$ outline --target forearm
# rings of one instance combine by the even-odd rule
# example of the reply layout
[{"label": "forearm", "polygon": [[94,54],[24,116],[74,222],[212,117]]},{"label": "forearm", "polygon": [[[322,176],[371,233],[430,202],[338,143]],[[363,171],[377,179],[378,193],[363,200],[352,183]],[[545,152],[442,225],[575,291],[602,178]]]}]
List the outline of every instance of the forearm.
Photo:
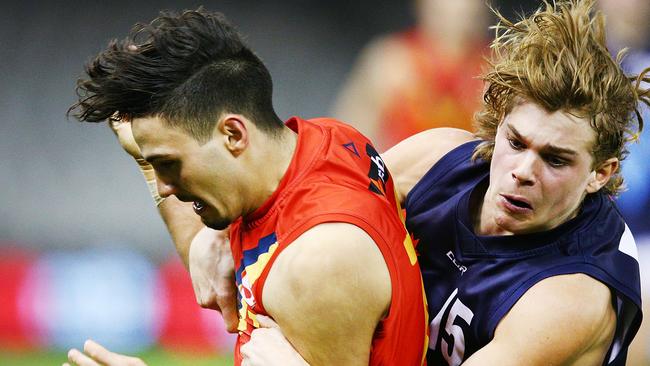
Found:
[{"label": "forearm", "polygon": [[206,226],[201,221],[199,216],[194,213],[191,203],[183,202],[179,200],[174,196],[169,196],[158,205],[159,212],[165,224],[175,246],[177,251],[186,267],[189,271],[189,256],[190,244],[199,231]]},{"label": "forearm", "polygon": [[205,227],[201,221],[199,216],[195,214],[191,203],[179,201],[174,195],[163,198],[158,193],[155,173],[153,167],[141,158],[135,158],[139,168],[145,179],[146,183],[151,195],[166,226],[178,253],[187,269],[189,270],[189,251],[191,243],[193,239],[201,229]]}]

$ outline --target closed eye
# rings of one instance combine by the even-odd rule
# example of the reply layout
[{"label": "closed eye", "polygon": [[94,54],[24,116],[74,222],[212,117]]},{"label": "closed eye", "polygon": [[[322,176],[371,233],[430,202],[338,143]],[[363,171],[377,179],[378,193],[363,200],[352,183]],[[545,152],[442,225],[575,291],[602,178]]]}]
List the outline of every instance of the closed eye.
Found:
[{"label": "closed eye", "polygon": [[156,171],[160,174],[168,175],[172,174],[179,169],[179,162],[174,160],[157,160],[153,162],[152,161],[152,165]]},{"label": "closed eye", "polygon": [[566,166],[570,164],[570,161],[567,161],[567,160],[557,156],[545,156],[544,159],[550,166],[555,167],[557,168]]}]

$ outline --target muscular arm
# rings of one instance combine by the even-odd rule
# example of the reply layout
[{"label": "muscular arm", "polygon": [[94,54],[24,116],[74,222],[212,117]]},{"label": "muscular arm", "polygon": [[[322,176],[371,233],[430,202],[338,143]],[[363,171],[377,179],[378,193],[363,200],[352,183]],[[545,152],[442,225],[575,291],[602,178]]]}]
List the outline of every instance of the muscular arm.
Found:
[{"label": "muscular arm", "polygon": [[608,287],[592,278],[582,274],[573,274],[548,278],[537,284],[527,291],[497,326],[493,340],[469,358],[463,365],[469,366],[488,365],[573,365],[577,366],[601,365],[612,341],[616,326],[616,315],[611,303],[611,295]]},{"label": "muscular arm", "polygon": [[178,253],[183,261],[185,266],[189,271],[189,257],[190,245],[195,236],[205,227],[198,216],[194,212],[191,203],[179,201],[175,196],[168,196],[158,207],[159,212],[166,226]]},{"label": "muscular arm", "polygon": [[382,154],[381,155],[391,174],[396,185],[399,200],[403,203],[410,191],[415,185],[427,172],[436,162],[453,149],[464,143],[475,139],[474,135],[464,130],[451,128],[437,128],[421,132],[402,141]]},{"label": "muscular arm", "polygon": [[265,307],[282,329],[283,333],[310,365],[367,365],[373,336],[378,323],[385,315],[390,305],[391,293],[390,277],[384,258],[375,243],[364,231],[353,225],[342,223],[327,223],[316,226],[304,233],[279,255],[273,265],[264,287],[263,296]]}]

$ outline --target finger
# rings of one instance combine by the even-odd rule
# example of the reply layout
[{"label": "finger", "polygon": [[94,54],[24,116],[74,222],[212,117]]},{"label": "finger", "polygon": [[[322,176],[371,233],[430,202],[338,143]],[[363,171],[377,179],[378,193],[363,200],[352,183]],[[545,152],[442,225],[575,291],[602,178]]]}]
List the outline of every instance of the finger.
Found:
[{"label": "finger", "polygon": [[250,351],[251,346],[250,341],[241,346],[240,349],[240,354],[244,360],[248,359],[251,356]]},{"label": "finger", "polygon": [[215,294],[207,294],[201,293],[196,295],[197,297],[197,302],[202,308],[214,310],[221,312],[221,309],[218,304],[215,298]]},{"label": "finger", "polygon": [[127,127],[125,127],[125,124],[130,122],[128,122],[120,120],[109,119],[108,121],[108,125],[111,130],[118,139],[120,142],[125,139],[125,135]]},{"label": "finger", "polygon": [[236,295],[228,296],[221,299],[219,306],[226,328],[227,332],[233,333],[237,332],[238,322],[239,324],[239,318],[236,307]]},{"label": "finger", "polygon": [[279,328],[279,325],[271,318],[267,316],[261,315],[257,314],[259,315],[256,315],[256,318],[261,328]]},{"label": "finger", "polygon": [[130,123],[131,122],[123,121],[115,121],[111,120],[109,123],[111,128],[118,138],[120,140],[128,141],[130,138],[129,134],[132,133],[129,129],[130,125],[126,125]]},{"label": "finger", "polygon": [[108,120],[108,125],[114,133],[115,131],[116,133],[116,129],[119,128],[119,124],[123,123],[122,122],[122,121],[110,118]]},{"label": "finger", "polygon": [[123,129],[124,124],[128,122],[128,121],[123,118],[118,114],[120,113],[116,111],[113,115],[108,118],[108,125],[114,133],[118,134],[118,132],[122,127]]},{"label": "finger", "polygon": [[[198,278],[194,275],[191,266],[190,268],[190,274],[192,278],[192,284],[196,300],[197,303],[203,308],[216,310],[220,312],[221,310],[216,300],[216,295],[210,286],[205,284],[209,281],[204,280],[204,278]],[[207,288],[209,290],[202,290]]]},{"label": "finger", "polygon": [[68,353],[68,360],[74,364],[74,365],[81,366],[100,366],[98,363],[93,360],[76,349],[71,349]]},{"label": "finger", "polygon": [[118,364],[123,360],[124,356],[114,353],[108,350],[99,344],[91,340],[87,340],[84,344],[84,352],[95,360],[108,365],[114,364]]}]

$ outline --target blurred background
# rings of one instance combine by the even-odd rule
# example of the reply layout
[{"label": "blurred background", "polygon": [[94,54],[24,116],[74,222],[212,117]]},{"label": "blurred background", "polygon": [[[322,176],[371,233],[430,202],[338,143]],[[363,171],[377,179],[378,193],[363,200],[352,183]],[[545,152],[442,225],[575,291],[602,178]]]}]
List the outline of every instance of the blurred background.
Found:
[{"label": "blurred background", "polygon": [[[81,124],[65,116],[67,108],[75,101],[74,87],[85,63],[115,37],[122,38],[134,23],[152,20],[160,9],[180,10],[204,7],[225,13],[267,65],[275,81],[275,107],[283,120],[295,114],[307,118],[332,115],[357,126],[383,149],[420,130],[442,125],[471,129],[471,117],[480,102],[481,83],[474,78],[481,71],[482,59],[492,35],[487,26],[494,22],[482,0],[342,1],[289,0],[261,1],[68,1],[46,2],[27,0],[2,4],[0,20],[0,365],[62,364],[67,348],[82,347],[84,339],[93,338],[117,351],[140,355],[152,365],[230,364],[233,337],[224,332],[219,314],[198,308],[188,279],[136,166],[121,149],[105,124]],[[631,47],[624,66],[632,73],[650,64],[650,0],[601,0],[602,9],[608,14],[610,50]],[[642,262],[650,260],[650,141],[648,127],[623,167],[629,187],[618,202],[639,244]],[[540,0],[492,0],[492,4],[508,16],[538,8]],[[640,336],[632,364],[646,365],[650,343]]]}]

